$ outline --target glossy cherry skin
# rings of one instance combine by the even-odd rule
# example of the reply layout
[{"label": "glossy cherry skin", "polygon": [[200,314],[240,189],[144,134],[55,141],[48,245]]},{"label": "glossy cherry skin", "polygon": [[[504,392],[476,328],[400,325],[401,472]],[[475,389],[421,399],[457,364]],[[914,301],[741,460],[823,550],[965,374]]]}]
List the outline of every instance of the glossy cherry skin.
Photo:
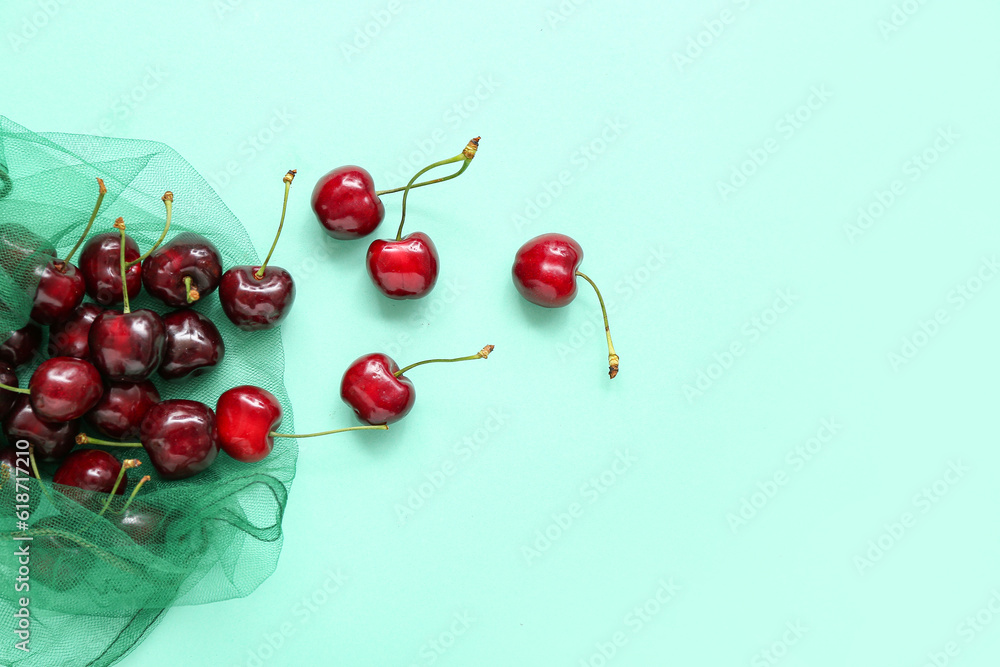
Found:
[{"label": "glossy cherry skin", "polygon": [[52,260],[41,269],[38,286],[34,298],[30,319],[39,325],[51,325],[69,318],[73,310],[80,305],[85,294],[85,282],[82,274],[75,265],[59,260]]},{"label": "glossy cherry skin", "polygon": [[207,405],[196,401],[179,399],[164,401],[150,408],[142,422],[140,430],[140,438],[153,466],[163,479],[181,479],[195,475],[211,465],[219,452],[219,437],[215,414]]},{"label": "glossy cherry skin", "polygon": [[167,519],[163,511],[157,507],[141,501],[133,501],[123,514],[115,514],[111,521],[120,527],[135,543],[146,546],[163,543],[166,530]]},{"label": "glossy cherry skin", "polygon": [[184,282],[185,277],[191,278],[191,283],[198,291],[201,298],[217,289],[222,273],[221,256],[216,246],[204,236],[189,232],[182,232],[168,242],[160,246],[142,262],[142,284],[149,293],[169,306],[177,308],[188,306],[187,291]]},{"label": "glossy cherry skin", "polygon": [[[90,238],[83,247],[80,255],[79,268],[84,278],[87,294],[98,304],[106,306],[123,302],[121,282],[120,255],[120,234],[116,231],[98,234]],[[141,288],[141,264],[136,264],[126,268],[126,282],[130,300],[137,296]],[[125,261],[129,262],[139,258],[140,254],[137,243],[130,237],[126,235],[125,250]]]},{"label": "glossy cherry skin", "polygon": [[165,379],[171,380],[201,375],[213,369],[223,359],[225,352],[225,345],[216,327],[207,317],[193,310],[185,309],[166,314],[162,317],[166,335],[166,339],[162,363],[158,370],[159,375]]},{"label": "glossy cherry skin", "polygon": [[[15,402],[22,394],[0,389],[0,420],[8,413]],[[4,363],[0,363],[0,383],[12,387],[19,387],[19,381],[12,367]]]},{"label": "glossy cherry skin", "polygon": [[162,360],[166,337],[165,328],[159,315],[147,309],[141,309],[126,313],[106,310],[93,321],[88,336],[91,359],[100,372],[111,381],[140,382],[146,380],[158,367]]},{"label": "glossy cherry skin", "polygon": [[243,462],[256,462],[262,460],[272,451],[274,443],[271,433],[279,427],[282,417],[282,409],[278,400],[273,394],[259,387],[247,385],[230,388],[220,396],[217,402],[216,411],[220,442],[220,446],[230,457]]},{"label": "glossy cherry skin", "polygon": [[282,268],[268,265],[262,278],[258,280],[254,274],[260,267],[246,266],[232,267],[223,274],[219,289],[220,300],[224,313],[239,328],[245,330],[256,330],[274,328],[286,317],[295,297],[295,288],[291,275]]},{"label": "glossy cherry skin", "polygon": [[98,370],[88,361],[72,357],[56,357],[43,361],[37,368],[29,381],[30,401],[36,415],[43,421],[56,422],[64,422],[78,419],[95,406],[100,399],[103,392],[102,378]]},{"label": "glossy cherry skin", "polygon": [[313,191],[311,199],[312,207],[324,231],[333,238],[345,240],[360,238],[374,231],[384,218],[385,211],[382,203],[376,194],[372,177],[369,172],[360,167],[350,165],[337,168],[320,178]]},{"label": "glossy cherry skin", "polygon": [[428,294],[437,281],[439,262],[437,251],[432,241],[427,235],[420,232],[414,232],[403,237],[399,241],[378,239],[372,242],[367,252],[366,263],[368,274],[377,288],[388,297],[399,300],[420,298]]},{"label": "glossy cherry skin", "polygon": [[34,447],[34,456],[37,461],[52,462],[61,460],[74,448],[76,436],[79,432],[79,421],[75,420],[59,423],[47,422],[40,420],[32,408],[28,396],[22,394],[15,402],[10,411],[4,418],[2,424],[3,433],[9,444],[15,445],[18,440],[25,440]]},{"label": "glossy cherry skin", "polygon": [[412,384],[407,377],[395,377],[394,373],[399,369],[396,363],[387,355],[379,353],[372,353],[359,358],[350,365],[343,376],[340,389],[341,398],[350,406],[361,421],[371,425],[388,424],[402,419],[411,409],[415,400],[415,392]]},{"label": "glossy cherry skin", "polygon": [[[121,463],[111,454],[102,450],[92,449],[80,449],[73,452],[66,458],[53,475],[53,483],[76,487],[81,489],[103,493],[110,493],[121,470]],[[115,494],[123,494],[127,485],[127,472],[118,487]]]},{"label": "glossy cherry skin", "polygon": [[551,233],[538,236],[528,241],[517,251],[512,269],[513,282],[519,293],[530,302],[545,307],[553,308],[565,306],[575,298],[577,291],[576,272],[583,258],[582,247],[570,237],[560,234]]},{"label": "glossy cherry skin", "polygon": [[4,363],[16,368],[30,361],[39,350],[42,338],[42,330],[34,324],[29,323],[20,329],[11,332],[7,340],[0,344],[0,363]]},{"label": "glossy cherry skin", "polygon": [[98,402],[83,418],[102,434],[111,438],[125,440],[138,438],[142,421],[149,409],[161,401],[160,396],[155,386],[149,381],[134,383],[110,381]]},{"label": "glossy cherry skin", "polygon": [[89,335],[90,327],[98,315],[105,311],[102,307],[92,303],[86,303],[75,308],[67,319],[51,326],[49,333],[48,352],[50,356],[69,356],[88,360],[90,356]]}]

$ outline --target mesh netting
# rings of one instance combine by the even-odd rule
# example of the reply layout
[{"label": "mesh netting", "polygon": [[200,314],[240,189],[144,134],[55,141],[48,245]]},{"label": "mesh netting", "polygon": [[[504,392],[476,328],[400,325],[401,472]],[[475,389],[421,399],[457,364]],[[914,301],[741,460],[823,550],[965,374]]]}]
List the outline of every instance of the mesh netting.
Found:
[{"label": "mesh netting", "polygon": [[[0,496],[0,658],[3,665],[110,665],[122,658],[157,624],[169,606],[208,603],[247,595],[274,571],[282,544],[281,521],[295,470],[297,447],[294,440],[277,439],[274,451],[260,463],[240,463],[221,453],[206,471],[185,480],[160,481],[143,449],[108,448],[118,458],[139,458],[144,465],[128,473],[132,486],[144,473],[153,477],[137,495],[128,516],[96,513],[108,495],[82,491],[70,497],[62,492],[80,490],[25,478],[10,479],[4,466]],[[175,192],[170,238],[185,230],[205,235],[220,249],[224,267],[258,262],[252,243],[241,224],[199,174],[173,150],[160,143],[68,134],[35,134],[0,116],[0,342],[26,323],[38,279],[36,269],[55,252],[64,257],[84,229],[97,197],[96,177],[103,178],[109,191],[91,233],[111,231],[114,218],[123,216],[129,233],[145,252],[161,234],[164,219],[163,192]],[[292,431],[292,411],[283,382],[283,353],[279,330],[245,332],[237,329],[223,314],[217,295],[211,293],[193,306],[219,327],[227,354],[217,368],[205,375],[171,383],[152,377],[163,399],[190,398],[214,407],[219,394],[231,387],[249,383],[265,388],[279,398],[284,412],[282,431]],[[28,532],[19,531],[14,514],[18,479],[27,486],[31,509]],[[15,648],[18,610],[26,596],[31,614],[29,653]],[[14,552],[29,543],[28,590],[17,590],[19,562]],[[144,293],[132,301],[132,307],[167,312],[168,308]],[[40,357],[17,369],[23,387]],[[41,465],[41,477],[49,481],[57,464]],[[14,539],[31,535],[30,543]]]}]

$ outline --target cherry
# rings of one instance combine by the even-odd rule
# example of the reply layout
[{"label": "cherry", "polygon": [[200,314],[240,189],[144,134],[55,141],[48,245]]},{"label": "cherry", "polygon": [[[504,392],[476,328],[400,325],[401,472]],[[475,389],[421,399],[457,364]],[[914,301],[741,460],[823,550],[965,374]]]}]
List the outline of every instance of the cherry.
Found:
[{"label": "cherry", "polygon": [[0,385],[1,389],[29,395],[32,407],[39,420],[61,423],[77,419],[92,408],[100,398],[103,390],[100,374],[94,366],[87,361],[71,357],[56,357],[44,361],[36,368],[29,382],[29,389],[24,389],[13,386]]},{"label": "cherry", "polygon": [[421,232],[415,232],[393,241],[378,239],[372,242],[367,252],[366,263],[368,273],[376,287],[387,296],[394,299],[414,299],[423,297],[432,289],[437,280],[439,260],[435,246],[429,237]]},{"label": "cherry", "polygon": [[[10,410],[14,403],[17,399],[20,392],[16,392],[4,390],[0,390],[0,418],[3,418]],[[0,363],[0,384],[12,387],[19,387],[19,381],[13,369],[8,364]]]},{"label": "cherry", "polygon": [[350,406],[361,421],[374,425],[393,423],[403,418],[411,409],[415,400],[413,384],[402,374],[415,367],[428,363],[453,362],[487,358],[495,346],[487,345],[478,354],[452,359],[431,359],[412,364],[400,370],[394,360],[382,353],[367,354],[355,360],[343,374],[340,389],[341,398]]},{"label": "cherry", "polygon": [[120,528],[135,542],[140,545],[145,546],[164,543],[167,521],[165,513],[158,507],[148,503],[136,502],[130,504],[126,509],[120,510],[114,514],[113,521]]},{"label": "cherry", "polygon": [[102,179],[98,178],[99,194],[94,209],[87,224],[78,241],[63,260],[54,259],[42,267],[30,317],[35,322],[42,325],[50,325],[67,319],[75,308],[82,302],[86,289],[84,276],[70,261],[77,250],[83,242],[97,216],[107,190]]},{"label": "cherry", "polygon": [[160,396],[155,386],[149,381],[133,383],[111,381],[108,385],[97,404],[83,417],[87,422],[104,435],[112,438],[121,439],[138,437],[142,420],[149,409],[160,401]]},{"label": "cherry", "polygon": [[315,433],[296,435],[274,431],[281,425],[281,405],[271,392],[252,385],[242,385],[223,392],[215,406],[215,412],[219,426],[219,446],[234,459],[248,463],[254,463],[269,455],[274,447],[274,438],[311,438],[322,435],[374,428],[387,429],[384,424],[373,426],[354,426]]},{"label": "cherry", "polygon": [[147,257],[142,263],[142,284],[148,292],[171,307],[183,307],[214,291],[218,287],[222,273],[221,256],[215,245],[205,237],[191,232],[182,232]]},{"label": "cherry", "polygon": [[35,413],[27,396],[19,396],[9,412],[3,419],[2,430],[7,442],[14,444],[19,440],[25,440],[33,447],[36,460],[51,462],[62,460],[72,449],[75,443],[74,436],[79,430],[79,422],[75,420],[59,423],[43,422]]},{"label": "cherry", "polygon": [[311,205],[324,231],[330,236],[336,239],[348,240],[363,237],[374,231],[384,218],[384,207],[375,190],[372,177],[369,172],[360,167],[348,165],[337,168],[321,177],[312,192]]},{"label": "cherry", "polygon": [[196,401],[177,399],[164,401],[150,408],[141,424],[140,439],[155,469],[164,479],[179,479],[189,477],[209,467],[218,454],[219,438],[215,415],[207,405]]},{"label": "cherry", "polygon": [[[107,306],[123,302],[122,281],[119,265],[119,257],[122,243],[120,235],[114,232],[107,232],[93,235],[82,248],[79,268],[84,277],[87,294],[100,305]],[[137,298],[141,288],[141,265],[133,264],[127,268],[125,281],[129,298]],[[131,237],[126,236],[124,243],[126,262],[132,262],[141,256],[138,245]]]},{"label": "cherry", "polygon": [[42,331],[36,324],[28,323],[23,327],[11,332],[7,340],[0,344],[0,363],[5,363],[15,368],[31,361],[39,349],[42,338]]},{"label": "cherry", "polygon": [[619,358],[614,349],[610,333],[605,305],[600,292],[595,283],[588,276],[577,270],[583,258],[582,247],[571,238],[561,234],[551,233],[538,236],[528,241],[517,250],[512,270],[512,276],[515,287],[524,298],[537,305],[549,308],[563,307],[572,301],[577,293],[576,277],[581,277],[591,285],[597,294],[603,314],[609,353],[609,375],[612,379],[618,374]]},{"label": "cherry", "polygon": [[423,297],[430,292],[437,280],[439,260],[435,246],[427,235],[419,232],[402,237],[402,231],[406,213],[406,205],[409,192],[420,175],[434,168],[462,160],[461,168],[450,176],[435,180],[438,182],[456,177],[466,169],[476,154],[480,137],[476,137],[470,141],[459,155],[432,164],[416,173],[404,189],[401,220],[395,240],[389,241],[377,239],[370,244],[366,258],[368,274],[377,288],[392,299],[414,299]]},{"label": "cherry", "polygon": [[49,333],[48,352],[50,356],[68,356],[86,359],[90,358],[89,332],[93,321],[104,311],[102,307],[92,303],[85,303],[74,309],[67,319],[51,326]]},{"label": "cherry", "polygon": [[283,320],[294,301],[295,289],[291,274],[279,267],[267,267],[282,230],[290,185],[297,171],[291,169],[284,177],[285,191],[281,217],[278,229],[268,255],[260,266],[234,266],[223,274],[219,288],[220,301],[225,314],[236,326],[244,330],[256,330],[273,328]]},{"label": "cherry", "polygon": [[102,450],[90,449],[80,449],[72,452],[63,462],[53,475],[53,483],[80,488],[84,490],[105,493],[124,494],[128,476],[124,477],[125,484],[119,484],[117,489],[115,484],[122,472],[122,464],[111,454]]},{"label": "cherry", "polygon": [[204,315],[189,309],[184,309],[167,314],[163,318],[166,338],[162,362],[158,371],[161,377],[170,380],[201,375],[211,370],[223,359],[225,352],[225,345],[215,325]]},{"label": "cherry", "polygon": [[[105,311],[96,317],[91,326],[88,336],[91,357],[96,367],[110,380],[136,382],[146,380],[158,367],[162,360],[166,337],[164,324],[159,315],[148,309],[131,311],[128,293],[124,299],[122,312]],[[119,217],[115,223],[122,239],[125,239],[125,224]],[[123,251],[120,255],[120,273],[125,274],[125,261]]]}]

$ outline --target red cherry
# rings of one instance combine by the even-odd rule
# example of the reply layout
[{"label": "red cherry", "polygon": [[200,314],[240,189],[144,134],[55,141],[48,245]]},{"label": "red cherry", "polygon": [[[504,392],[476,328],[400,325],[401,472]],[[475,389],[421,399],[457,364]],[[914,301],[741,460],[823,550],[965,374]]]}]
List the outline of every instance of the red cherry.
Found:
[{"label": "red cherry", "polygon": [[[110,493],[122,469],[121,463],[111,454],[102,450],[90,449],[81,449],[71,453],[53,475],[53,483],[104,493]],[[119,485],[116,494],[123,494],[127,485],[127,475]]]},{"label": "red cherry", "polygon": [[372,425],[393,423],[403,418],[412,408],[415,401],[415,390],[409,379],[404,377],[397,377],[393,374],[399,370],[396,362],[386,355],[379,353],[371,353],[358,358],[348,367],[343,376],[340,389],[341,398],[350,406],[361,421]]},{"label": "red cherry", "polygon": [[583,257],[582,247],[571,238],[562,234],[550,233],[535,237],[520,247],[516,253],[512,271],[512,276],[515,287],[524,298],[537,305],[550,308],[565,306],[575,298],[577,291],[576,277],[581,277],[591,285],[597,294],[603,314],[609,353],[609,376],[613,379],[618,374],[619,360],[612,343],[604,301],[595,283],[578,269]]},{"label": "red cherry", "polygon": [[279,427],[282,419],[282,408],[276,397],[264,389],[249,385],[243,385],[228,390],[219,397],[216,408],[220,447],[230,456],[238,461],[255,462],[262,460],[272,451],[274,444],[272,433]]},{"label": "red cherry", "polygon": [[439,261],[437,251],[431,239],[423,232],[414,232],[398,240],[389,240],[377,239],[371,243],[367,253],[366,262],[368,273],[376,287],[387,296],[394,299],[416,299],[425,296],[433,287],[437,280]]},{"label": "red cherry", "polygon": [[178,399],[162,401],[148,410],[140,426],[140,440],[153,466],[163,479],[180,479],[192,476],[208,468],[217,456],[219,448],[219,435],[214,412],[205,404],[190,400]]},{"label": "red cherry", "polygon": [[83,418],[97,430],[108,437],[119,439],[138,438],[141,422],[150,408],[162,400],[156,388],[150,381],[135,383],[111,381],[108,385],[100,399],[90,412]]},{"label": "red cherry", "polygon": [[580,245],[568,236],[553,233],[541,235],[530,240],[517,251],[512,271],[514,283],[520,294],[527,300],[540,306],[552,308],[565,306],[573,300],[577,293],[576,272],[583,258],[583,251]]},{"label": "red cherry", "polygon": [[198,376],[210,371],[221,362],[225,353],[225,345],[216,327],[207,317],[193,310],[185,309],[169,313],[162,318],[166,335],[163,359],[158,371],[160,376],[169,380]]},{"label": "red cherry", "polygon": [[347,240],[363,237],[374,231],[384,218],[384,207],[375,190],[373,180],[369,172],[360,167],[350,165],[337,168],[320,178],[312,192],[311,205],[324,231],[333,238]]},{"label": "red cherry", "polygon": [[142,309],[129,312],[105,311],[96,317],[90,328],[88,336],[91,357],[94,364],[103,375],[111,380],[130,382],[140,382],[147,379],[158,367],[162,360],[166,336],[164,324],[160,316],[151,310]]},{"label": "red cherry", "polygon": [[[116,232],[107,232],[92,236],[85,244],[81,253],[79,267],[85,281],[87,294],[98,304],[106,306],[123,302],[120,263],[120,234]],[[126,281],[129,299],[135,298],[141,289],[141,265],[137,263],[126,268]],[[140,257],[139,247],[131,237],[125,236],[125,261],[130,262]]]},{"label": "red cherry", "polygon": [[50,422],[65,422],[78,419],[95,406],[101,397],[103,390],[100,372],[88,361],[71,357],[55,357],[42,362],[37,368],[29,381],[30,401],[35,412],[39,419]]},{"label": "red cherry", "polygon": [[254,330],[269,329],[276,326],[286,317],[295,297],[295,287],[291,275],[285,270],[279,267],[271,266],[266,267],[262,278],[256,278],[260,267],[244,266],[235,266],[223,273],[219,288],[219,296],[223,311],[233,324],[244,330]]},{"label": "red cherry", "polygon": [[3,433],[8,443],[16,444],[18,440],[24,440],[34,447],[35,460],[48,462],[61,460],[74,448],[76,435],[79,431],[79,422],[75,420],[59,423],[45,422],[38,418],[31,406],[28,396],[19,396],[8,414],[4,417],[2,425]]},{"label": "red cherry", "polygon": [[7,340],[0,344],[0,363],[4,363],[14,367],[20,366],[29,362],[39,350],[42,338],[42,329],[30,322],[21,328],[11,332]]},{"label": "red cherry", "polygon": [[69,356],[84,359],[90,358],[89,336],[90,327],[99,314],[104,313],[104,308],[92,303],[86,303],[75,308],[67,319],[50,327],[49,335],[48,352],[50,356]]},{"label": "red cherry", "polygon": [[212,292],[217,288],[222,275],[221,256],[215,245],[205,237],[191,232],[183,232],[151,253],[142,263],[142,284],[148,292],[171,307],[183,307]]},{"label": "red cherry", "polygon": [[31,320],[40,325],[50,325],[67,319],[75,308],[80,305],[85,294],[85,282],[82,274],[73,264],[59,260],[52,260],[42,268],[30,315]]}]

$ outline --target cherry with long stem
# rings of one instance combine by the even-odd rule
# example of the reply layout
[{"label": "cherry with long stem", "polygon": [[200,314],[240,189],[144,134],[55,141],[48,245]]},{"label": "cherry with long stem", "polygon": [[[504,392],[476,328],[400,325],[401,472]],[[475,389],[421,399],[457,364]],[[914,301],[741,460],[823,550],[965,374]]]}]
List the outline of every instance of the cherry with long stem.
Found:
[{"label": "cherry with long stem", "polygon": [[603,316],[605,329],[609,352],[609,376],[611,379],[615,378],[619,370],[619,357],[615,352],[610,332],[606,307],[600,291],[594,281],[584,273],[576,270],[575,275],[584,279],[592,286],[599,300]]},{"label": "cherry with long stem", "polygon": [[281,216],[276,234],[269,251],[263,262],[254,274],[254,278],[258,280],[263,279],[266,267],[275,249],[282,230],[286,212],[290,186],[298,170],[292,169],[287,172],[283,179],[285,186]]},{"label": "cherry with long stem", "polygon": [[[99,517],[103,516],[111,504],[119,487],[125,476],[127,470],[137,467],[141,465],[141,461],[137,459],[125,459],[122,463],[116,480],[102,508],[97,516],[91,520],[91,524]],[[144,479],[150,479],[147,475]]]},{"label": "cherry with long stem", "polygon": [[350,431],[363,430],[370,430],[374,429],[387,431],[388,427],[385,423],[380,425],[376,425],[356,426],[330,430],[306,434],[290,434],[271,431],[267,434],[271,437],[296,438],[307,438],[323,436],[333,434]]},{"label": "cherry with long stem", "polygon": [[76,252],[85,240],[99,212],[104,198],[107,193],[107,189],[104,182],[101,178],[97,178],[99,189],[99,194],[92,213],[85,228],[76,243],[61,262],[62,267],[68,264]]},{"label": "cherry with long stem", "polygon": [[495,345],[486,345],[477,354],[457,358],[445,359],[429,359],[414,363],[396,371],[392,374],[397,378],[407,371],[422,365],[432,363],[447,363],[488,358],[488,355],[495,349]]},{"label": "cherry with long stem", "polygon": [[467,145],[460,154],[448,159],[436,162],[422,169],[413,176],[407,185],[403,188],[402,209],[401,218],[396,237],[397,241],[401,240],[403,227],[405,220],[407,198],[410,190],[417,186],[413,185],[421,175],[435,168],[460,161],[464,162],[458,171],[451,175],[420,184],[424,185],[446,181],[458,177],[466,170],[477,152],[480,137],[474,137]]},{"label": "cherry with long stem", "polygon": [[[144,253],[137,258],[124,264],[126,268],[139,264],[153,253],[161,244],[165,238],[171,225],[172,217],[172,205],[175,197],[171,191],[166,191],[161,199],[164,203],[166,211],[165,224],[160,236],[154,244]],[[122,243],[122,248],[124,248],[124,239]]]}]

